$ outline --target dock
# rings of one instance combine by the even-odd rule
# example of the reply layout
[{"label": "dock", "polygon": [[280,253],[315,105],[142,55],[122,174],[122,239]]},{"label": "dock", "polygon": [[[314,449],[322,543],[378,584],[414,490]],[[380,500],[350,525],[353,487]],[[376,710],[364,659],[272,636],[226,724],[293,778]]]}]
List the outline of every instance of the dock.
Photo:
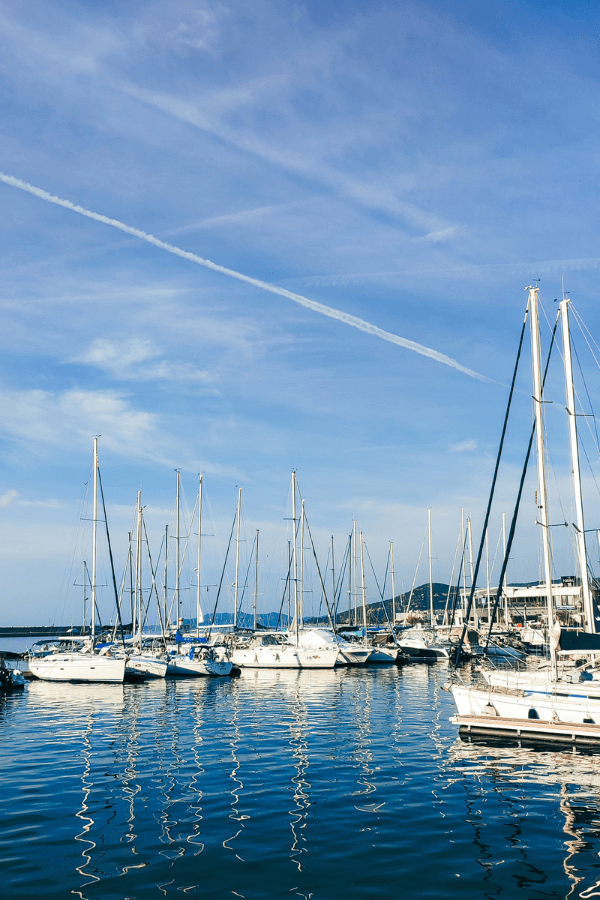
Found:
[{"label": "dock", "polygon": [[535,719],[519,719],[515,718],[471,715],[467,716],[456,715],[450,717],[450,721],[458,726],[461,736],[484,736],[498,738],[524,739],[544,743],[556,743],[587,747],[600,747],[600,725],[568,723]]}]

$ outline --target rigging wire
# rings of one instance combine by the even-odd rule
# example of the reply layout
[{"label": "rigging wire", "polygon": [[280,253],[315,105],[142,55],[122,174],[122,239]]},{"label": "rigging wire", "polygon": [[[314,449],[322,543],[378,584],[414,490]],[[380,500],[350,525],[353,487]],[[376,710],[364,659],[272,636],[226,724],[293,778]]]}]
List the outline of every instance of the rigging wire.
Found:
[{"label": "rigging wire", "polygon": [[[486,654],[488,649],[493,626],[502,594],[505,575],[515,533],[520,504],[535,433],[535,421],[531,432],[522,472],[509,533],[497,591],[488,632],[485,649]],[[541,384],[541,393],[542,397],[553,348],[555,344],[555,338],[559,317],[557,316],[551,339]]]},{"label": "rigging wire", "polygon": [[476,582],[483,553],[485,541],[498,474],[510,411],[522,349],[529,310],[529,302],[526,308],[517,354],[507,405],[497,457],[484,521],[482,529],[482,534],[475,567],[473,574],[465,620],[456,652],[455,665],[458,666],[474,598]]}]

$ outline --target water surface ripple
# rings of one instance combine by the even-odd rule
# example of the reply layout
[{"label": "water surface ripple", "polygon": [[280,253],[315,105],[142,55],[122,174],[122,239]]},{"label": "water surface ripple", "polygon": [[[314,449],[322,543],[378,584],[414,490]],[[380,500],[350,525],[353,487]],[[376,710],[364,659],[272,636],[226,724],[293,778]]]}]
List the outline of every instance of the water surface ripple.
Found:
[{"label": "water surface ripple", "polygon": [[443,664],[403,668],[291,672],[245,671],[238,680],[195,679],[120,686],[31,683],[24,692],[0,699],[0,769],[3,778],[0,850],[2,897],[152,900],[183,895],[254,898],[298,897],[319,900],[379,900],[394,897],[600,898],[600,757],[571,752],[462,742],[448,719],[453,712],[451,696],[439,689],[448,676]]}]

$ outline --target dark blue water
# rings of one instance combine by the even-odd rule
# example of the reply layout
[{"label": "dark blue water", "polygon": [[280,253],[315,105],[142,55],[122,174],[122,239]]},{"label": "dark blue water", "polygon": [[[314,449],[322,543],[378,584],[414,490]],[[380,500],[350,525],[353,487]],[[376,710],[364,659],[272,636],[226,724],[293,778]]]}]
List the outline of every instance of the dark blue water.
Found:
[{"label": "dark blue water", "polygon": [[450,695],[439,689],[448,676],[444,666],[412,666],[401,669],[334,670],[327,672],[246,672],[237,681],[200,679],[117,686],[63,685],[38,682],[0,702],[0,764],[2,795],[0,842],[0,893],[3,898],[77,897],[152,900],[186,895],[221,898],[313,898],[317,900],[412,897],[425,898],[483,897],[554,898],[600,896],[600,758],[561,751],[548,752],[467,744],[457,738]]}]

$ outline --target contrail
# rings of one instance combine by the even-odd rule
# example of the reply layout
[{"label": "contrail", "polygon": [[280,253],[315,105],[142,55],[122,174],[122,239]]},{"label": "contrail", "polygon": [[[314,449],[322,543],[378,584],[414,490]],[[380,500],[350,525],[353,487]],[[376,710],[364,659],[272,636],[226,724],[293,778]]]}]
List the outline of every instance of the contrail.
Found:
[{"label": "contrail", "polygon": [[452,367],[474,378],[485,381],[489,379],[462,365],[452,358],[428,347],[386,331],[364,320],[344,312],[309,299],[280,287],[243,274],[212,262],[161,240],[150,234],[116,220],[94,212],[55,196],[20,179],[0,172],[0,181],[29,193],[41,199],[117,229],[147,242],[161,249],[209,269],[285,298],[325,316],[342,322],[374,336],[400,346]]}]

